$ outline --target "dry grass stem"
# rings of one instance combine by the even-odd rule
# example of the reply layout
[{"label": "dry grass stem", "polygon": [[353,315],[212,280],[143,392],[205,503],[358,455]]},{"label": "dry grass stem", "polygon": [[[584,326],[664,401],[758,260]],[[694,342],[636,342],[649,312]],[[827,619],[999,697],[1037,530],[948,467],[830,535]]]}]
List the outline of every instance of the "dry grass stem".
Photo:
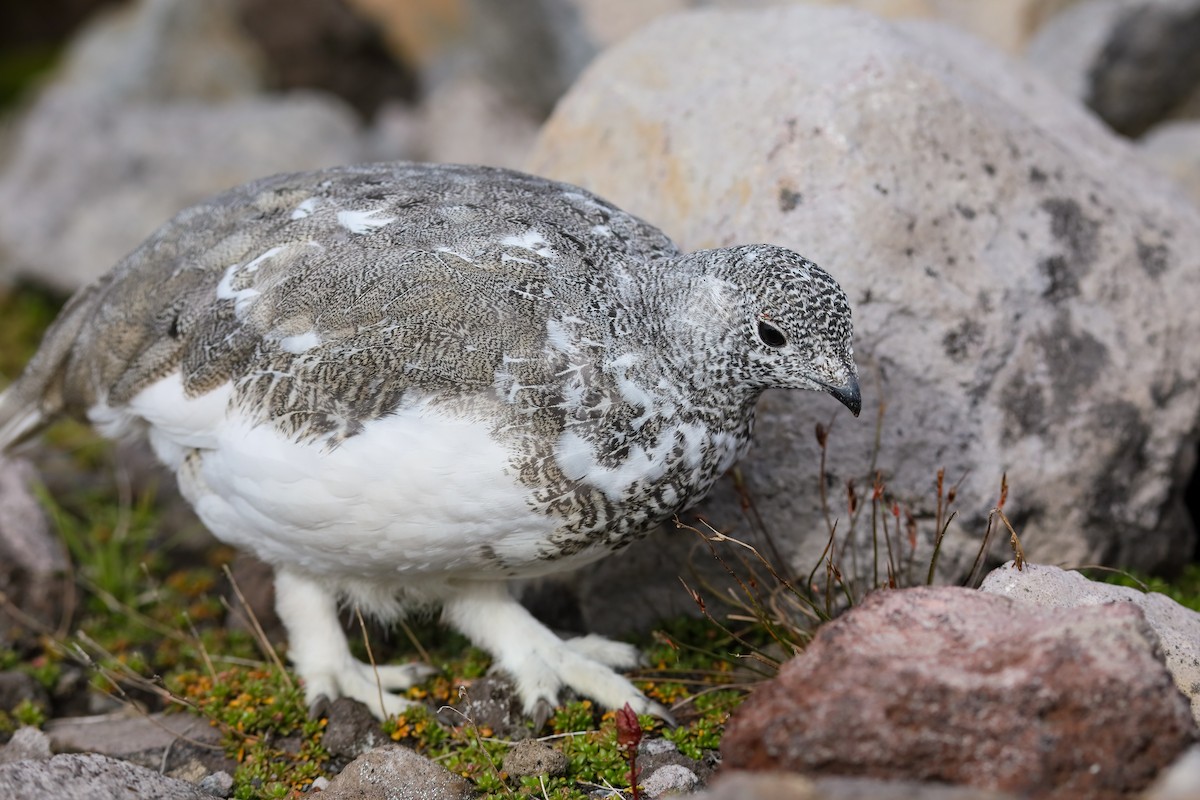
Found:
[{"label": "dry grass stem", "polygon": [[[260,648],[278,670],[286,685],[290,689],[294,689],[295,685],[275,649],[269,641],[256,615],[246,600],[227,563],[222,568],[244,612],[244,616],[250,623],[256,640]],[[223,603],[227,609],[232,610],[222,597]]]}]

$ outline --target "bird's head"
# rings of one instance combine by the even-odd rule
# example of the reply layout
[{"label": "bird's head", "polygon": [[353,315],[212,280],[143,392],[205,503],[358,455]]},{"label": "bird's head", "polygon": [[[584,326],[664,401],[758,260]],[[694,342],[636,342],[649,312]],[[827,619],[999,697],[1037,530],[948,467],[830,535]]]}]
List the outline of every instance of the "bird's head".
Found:
[{"label": "bird's head", "polygon": [[862,408],[856,366],[853,358],[851,312],[846,296],[837,282],[821,268],[789,249],[768,245],[752,245],[695,252],[683,258],[693,276],[690,308],[680,309],[685,322],[700,329],[711,342],[714,335],[721,340],[720,352],[733,354],[721,371],[731,372],[739,383],[756,392],[769,388],[817,389],[830,393],[857,416]]}]

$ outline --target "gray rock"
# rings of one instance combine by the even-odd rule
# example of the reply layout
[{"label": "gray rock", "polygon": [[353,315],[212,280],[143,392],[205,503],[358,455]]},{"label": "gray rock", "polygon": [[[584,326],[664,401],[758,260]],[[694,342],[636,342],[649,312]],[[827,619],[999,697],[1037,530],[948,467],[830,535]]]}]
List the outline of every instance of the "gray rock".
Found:
[{"label": "gray rock", "polygon": [[26,760],[43,760],[51,758],[50,742],[47,736],[37,728],[25,726],[18,729],[6,745],[0,747],[0,765],[8,764]]},{"label": "gray rock", "polygon": [[956,586],[873,592],[843,616],[822,626],[801,654],[785,664],[776,678],[763,684],[732,714],[721,742],[724,769],[791,770],[804,774],[959,784],[1031,797],[1121,798],[1145,788],[1197,740],[1197,729],[1188,707],[1162,663],[1155,636],[1139,608],[1127,602],[1075,608],[1045,608]]},{"label": "gray rock", "polygon": [[224,798],[228,798],[232,793],[234,781],[231,775],[224,771],[219,771],[206,776],[198,782],[197,787],[201,790],[216,797]]},{"label": "gray rock", "polygon": [[643,739],[639,746],[639,756],[649,756],[653,757],[670,756],[678,753],[678,748],[673,742],[667,739],[660,739],[653,738],[649,739]]},{"label": "gray rock", "polygon": [[218,191],[257,177],[361,160],[367,149],[356,116],[350,108],[329,94],[261,95],[267,81],[261,50],[243,29],[240,16],[249,0],[215,0],[199,4],[185,0],[142,0],[100,17],[73,41],[55,78],[12,128],[0,177],[0,202],[7,211],[0,219],[0,283],[22,276],[70,292],[102,273],[178,210]]},{"label": "gray rock", "polygon": [[18,564],[36,576],[48,575],[66,568],[66,556],[61,547],[49,534],[47,519],[31,490],[37,475],[27,461],[0,457],[0,554],[6,562]]},{"label": "gray rock", "polygon": [[352,762],[332,780],[321,795],[322,800],[457,800],[473,797],[473,791],[470,783],[410,749],[396,745],[388,745],[364,754]]},{"label": "gray rock", "polygon": [[641,777],[639,782],[646,796],[652,798],[663,797],[688,793],[699,784],[700,780],[696,773],[684,766],[676,764],[667,764]]},{"label": "gray rock", "polygon": [[367,707],[358,701],[344,697],[332,701],[325,715],[328,720],[322,739],[322,745],[333,756],[348,759],[355,758],[390,741],[377,720]]},{"label": "gray rock", "polygon": [[165,775],[192,783],[198,785],[203,779],[209,775],[209,771],[207,767],[199,761],[193,758],[169,770],[162,771]]},{"label": "gray rock", "polygon": [[819,798],[812,780],[797,774],[782,772],[755,772],[725,771],[715,781],[713,785],[706,790],[694,795],[695,800],[815,800]]},{"label": "gray rock", "polygon": [[[646,738],[640,742],[637,764],[642,779],[647,779],[659,771],[667,767],[678,767],[691,774],[696,779],[691,788],[707,783],[713,772],[713,765],[706,760],[698,761],[683,755],[672,741],[662,738]],[[673,769],[659,780],[666,782],[669,775],[675,775],[685,781],[689,780],[678,769]]]},{"label": "gray rock", "polygon": [[[1004,0],[1000,2],[985,2],[933,0],[819,0],[827,4],[836,4],[861,9],[889,19],[931,17],[953,24],[992,45],[1011,53],[1021,52],[1030,37],[1049,17],[1078,0]],[[736,10],[785,5],[811,0],[667,0],[565,0],[579,9],[589,36],[599,51],[613,45],[658,17],[698,8]]]},{"label": "gray rock", "polygon": [[[1033,558],[1046,561],[1123,563],[1149,569],[1189,555],[1196,538],[1180,501],[1193,462],[1200,365],[1187,344],[1199,338],[1200,213],[1093,118],[1027,68],[950,29],[929,23],[892,24],[850,10],[801,6],[756,13],[691,13],[652,24],[601,55],[560,103],[544,128],[529,165],[536,172],[583,185],[659,225],[687,250],[757,240],[789,246],[830,270],[850,294],[866,409],[885,409],[879,422],[840,420],[830,435],[828,473],[841,538],[850,534],[843,489],[851,477],[868,504],[873,464],[883,471],[889,496],[911,510],[919,533],[916,563],[924,570],[935,519],[934,480],[940,465],[957,488],[957,510],[940,562],[947,575],[967,572],[1005,471],[1011,486],[1007,508]],[[767,394],[760,405],[755,448],[742,468],[749,497],[793,566],[806,575],[828,540],[816,472],[820,455],[812,430],[834,417],[834,407],[813,397]],[[612,632],[646,620],[645,607],[689,605],[673,578],[687,562],[696,537],[681,534],[650,541],[579,576],[588,629]],[[730,481],[698,508],[716,527],[747,538],[754,527]],[[862,553],[870,544],[870,507],[854,532]],[[871,576],[868,550],[856,574]]]},{"label": "gray rock", "polygon": [[57,800],[129,800],[133,798],[154,798],[158,800],[212,800],[212,796],[191,784],[127,762],[96,754],[63,754],[44,760],[26,760],[0,766],[0,796],[8,798],[53,798]]},{"label": "gray rock", "polygon": [[1132,136],[1140,135],[1189,99],[1200,87],[1200,2],[1196,0],[1092,0],[1072,5],[1046,23],[1029,44],[1026,57],[1070,95],[1086,103],[1117,132]]},{"label": "gray rock", "polygon": [[418,113],[420,129],[417,146],[421,159],[433,162],[478,164],[513,168],[520,167],[527,157],[537,135],[539,119],[510,101],[494,86],[475,75],[464,73],[447,78],[431,88]]},{"label": "gray rock", "polygon": [[465,693],[461,692],[455,709],[444,709],[440,715],[443,721],[456,726],[466,723],[477,728],[488,728],[496,737],[512,740],[527,738],[530,734],[516,689],[511,680],[502,674],[494,673],[472,681]]},{"label": "gray rock", "polygon": [[210,771],[235,771],[238,763],[226,757],[220,743],[221,732],[202,718],[189,714],[136,714],[124,710],[116,713],[82,717],[65,717],[49,721],[44,727],[55,751],[93,752],[159,770],[169,771],[186,766],[194,760]]},{"label": "gray rock", "polygon": [[[32,492],[35,473],[26,461],[0,457],[0,596],[7,602],[16,604],[35,626],[56,630],[60,622],[72,586],[66,576],[68,561],[61,541],[51,533],[46,517]],[[0,641],[14,643],[24,637],[31,637],[41,632],[17,622],[12,614],[0,613]]]},{"label": "gray rock", "polygon": [[1148,623],[1157,636],[1165,658],[1165,663],[1180,691],[1190,699],[1194,718],[1200,725],[1200,614],[1185,607],[1163,594],[1142,592],[1134,588],[1094,582],[1077,572],[1039,564],[1026,564],[1022,570],[1017,570],[1011,562],[990,573],[979,588],[983,591],[1047,607],[1066,608],[1128,602],[1141,608]]},{"label": "gray rock", "polygon": [[470,58],[473,74],[483,78],[511,103],[521,106],[534,118],[542,120],[595,54],[596,48],[583,23],[583,19],[573,3],[560,0],[512,0],[499,4],[486,0],[468,0],[470,25],[464,54]]},{"label": "gray rock", "polygon": [[213,0],[199,4],[185,0],[140,0],[105,12],[90,22],[67,48],[56,82],[76,89],[100,102],[117,103],[188,99],[210,101],[249,97],[262,89],[265,82],[261,54],[238,24],[235,0]]},{"label": "gray rock", "polygon": [[526,739],[513,745],[504,757],[502,770],[512,776],[544,775],[555,776],[566,774],[568,766],[568,759],[564,753],[539,740],[533,739]]},{"label": "gray rock", "polygon": [[1184,190],[1194,203],[1200,206],[1200,120],[1182,120],[1162,124],[1152,129],[1137,142],[1139,150],[1147,162],[1171,178]]},{"label": "gray rock", "polygon": [[357,161],[361,135],[352,112],[333,98],[311,95],[250,99],[214,104],[186,101],[112,104],[103,97],[53,85],[20,122],[8,167],[0,176],[0,203],[7,211],[0,218],[0,281],[22,275],[67,292],[100,275],[179,209],[238,183],[263,175]]}]

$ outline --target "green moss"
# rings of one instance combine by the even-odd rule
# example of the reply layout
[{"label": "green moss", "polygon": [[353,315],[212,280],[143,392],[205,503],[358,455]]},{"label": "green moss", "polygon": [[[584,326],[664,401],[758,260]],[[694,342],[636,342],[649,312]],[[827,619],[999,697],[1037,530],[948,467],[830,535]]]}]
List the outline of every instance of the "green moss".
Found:
[{"label": "green moss", "polygon": [[[235,774],[234,798],[286,797],[308,788],[316,778],[325,774],[329,755],[320,744],[326,720],[309,719],[302,691],[294,679],[277,669],[264,666],[231,668],[218,672],[182,671],[169,676],[166,681],[167,688],[189,705],[193,712],[206,718],[221,731],[226,753],[240,764]],[[286,739],[299,744],[287,750],[276,743]]]},{"label": "green moss", "polygon": [[25,285],[20,285],[11,289],[0,290],[0,338],[0,384],[5,378],[11,381],[23,368],[36,349],[45,331],[54,319],[62,305],[63,297]]},{"label": "green moss", "polygon": [[9,710],[0,709],[0,740],[5,740],[20,727],[27,726],[40,728],[44,725],[47,719],[46,709],[30,700],[25,699],[20,701],[13,709]]},{"label": "green moss", "polygon": [[57,59],[57,48],[45,45],[10,46],[5,49],[0,49],[0,109],[11,107],[52,68]]},{"label": "green moss", "polygon": [[1113,584],[1132,587],[1144,591],[1157,592],[1168,596],[1187,608],[1200,612],[1200,564],[1188,564],[1177,576],[1169,580],[1158,577],[1153,577],[1131,572],[1106,572],[1090,571],[1090,577]]},{"label": "green moss", "polygon": [[93,607],[109,608],[113,603],[136,606],[143,604],[138,599],[146,592],[146,575],[162,572],[162,551],[148,546],[158,533],[158,519],[152,491],[140,493],[130,504],[112,503],[111,498],[86,494],[72,498],[80,508],[74,512],[57,502],[43,489],[39,489],[39,499],[48,512],[74,563],[78,565],[80,576],[93,591],[87,601]]}]

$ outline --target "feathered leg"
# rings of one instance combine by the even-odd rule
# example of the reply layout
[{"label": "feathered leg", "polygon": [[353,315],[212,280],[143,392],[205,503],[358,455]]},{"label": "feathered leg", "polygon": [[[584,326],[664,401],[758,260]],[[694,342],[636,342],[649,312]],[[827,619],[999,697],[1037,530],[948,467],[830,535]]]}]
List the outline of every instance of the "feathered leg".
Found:
[{"label": "feathered leg", "polygon": [[311,705],[323,696],[332,699],[343,696],[360,701],[381,718],[399,713],[413,703],[389,691],[406,689],[437,670],[423,664],[370,666],[353,658],[338,616],[337,600],[326,587],[297,571],[279,567],[276,572],[276,608],[288,634],[290,659],[304,684],[306,701]]},{"label": "feathered leg", "polygon": [[625,667],[636,663],[636,652],[628,646],[595,637],[583,637],[574,644],[561,639],[530,614],[511,594],[505,582],[471,582],[455,586],[456,591],[443,605],[445,620],[494,657],[496,666],[513,677],[526,714],[543,721],[558,702],[558,692],[564,685],[610,708],[619,708],[628,703],[635,712],[652,714],[670,722],[671,716],[665,707],[646,698],[625,678],[617,674],[609,664],[616,662]]}]

